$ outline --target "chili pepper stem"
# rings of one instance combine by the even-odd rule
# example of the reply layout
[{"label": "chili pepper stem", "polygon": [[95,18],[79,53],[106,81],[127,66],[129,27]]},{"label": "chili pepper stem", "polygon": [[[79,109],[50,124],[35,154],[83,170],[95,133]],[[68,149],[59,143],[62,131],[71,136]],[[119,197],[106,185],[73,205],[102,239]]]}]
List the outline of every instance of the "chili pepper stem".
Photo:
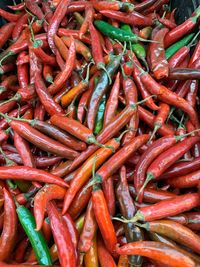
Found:
[{"label": "chili pepper stem", "polygon": [[15,165],[14,161],[10,160],[6,155],[0,146],[0,152],[4,158],[5,162],[6,162],[6,166],[11,166]]},{"label": "chili pepper stem", "polygon": [[7,58],[13,55],[14,53],[11,51],[8,52],[8,53],[1,58],[0,63],[1,68],[2,66],[2,62]]},{"label": "chili pepper stem", "polygon": [[187,46],[189,48],[190,48],[195,45],[196,45],[195,40],[196,42],[198,35],[199,37],[200,31],[197,32],[197,33],[191,41]]},{"label": "chili pepper stem", "polygon": [[129,105],[133,108],[134,108],[139,105],[144,103],[149,99],[154,97],[158,97],[156,95],[152,95],[140,101],[135,103],[136,104],[133,104]]},{"label": "chili pepper stem", "polygon": [[103,69],[102,70],[106,72],[104,73],[106,73],[109,80],[109,85],[113,84],[112,83],[112,80],[110,76],[105,67],[105,64],[101,62],[97,64],[97,69],[99,70]]},{"label": "chili pepper stem", "polygon": [[188,133],[182,135],[176,136],[175,137],[177,141],[180,141],[182,138],[192,135],[192,134],[200,131],[200,129],[196,129]]},{"label": "chili pepper stem", "polygon": [[171,116],[175,110],[175,107],[172,107],[167,118],[166,122],[168,122]]},{"label": "chili pepper stem", "polygon": [[112,149],[113,152],[115,152],[115,149],[111,146],[107,145],[109,146],[100,143],[96,140],[94,136],[93,135],[88,138],[88,143],[90,144],[94,144],[98,146],[103,148],[107,148]]},{"label": "chili pepper stem", "polygon": [[130,223],[134,223],[134,224],[138,221],[142,220],[143,222],[144,218],[143,215],[139,212],[141,211],[138,211],[135,216],[130,219],[127,219],[123,217],[119,218],[120,217],[112,217],[113,220],[116,220],[127,224]]},{"label": "chili pepper stem", "polygon": [[161,126],[160,124],[156,124],[150,137],[148,143],[150,143],[154,137],[157,131]]},{"label": "chili pepper stem", "polygon": [[0,116],[4,117],[7,121],[9,124],[12,120],[19,121],[28,123],[32,126],[34,126],[35,122],[35,120],[30,120],[19,118],[10,117],[6,114],[0,113]]},{"label": "chili pepper stem", "polygon": [[16,93],[13,97],[8,100],[1,103],[0,106],[1,106],[8,103],[12,101],[20,101],[21,96],[20,95],[19,93]]},{"label": "chili pepper stem", "polygon": [[143,185],[139,191],[139,192],[136,198],[136,201],[138,201],[138,199],[141,193],[142,193],[149,182],[154,179],[154,177],[151,173],[147,173],[147,176],[145,181]]}]

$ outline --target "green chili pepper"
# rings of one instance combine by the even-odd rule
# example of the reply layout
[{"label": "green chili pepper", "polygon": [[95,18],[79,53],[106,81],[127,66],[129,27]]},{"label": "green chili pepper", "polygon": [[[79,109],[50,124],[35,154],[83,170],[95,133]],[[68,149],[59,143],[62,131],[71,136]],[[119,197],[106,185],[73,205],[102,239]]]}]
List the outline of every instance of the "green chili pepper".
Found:
[{"label": "green chili pepper", "polygon": [[36,226],[35,220],[32,214],[26,207],[22,205],[16,204],[17,206],[16,213],[17,211],[18,217],[20,222],[30,241],[39,263],[39,264],[44,265],[52,265],[49,249],[46,242],[44,237],[41,231],[37,231],[35,230]]},{"label": "green chili pepper", "polygon": [[179,41],[167,48],[165,52],[166,58],[167,60],[171,58],[178,50],[184,46],[185,46],[191,41],[195,34],[193,33],[192,33],[188,35],[183,38]]},{"label": "green chili pepper", "polygon": [[104,21],[99,20],[95,20],[94,23],[94,24],[98,29],[100,31],[105,35],[111,38],[111,39],[115,39],[121,42],[126,42],[124,41],[136,43],[139,41],[143,41],[147,42],[148,41],[139,37],[135,34],[131,32],[131,33],[119,28],[117,28],[108,23]]},{"label": "green chili pepper", "polygon": [[[136,44],[132,44],[130,45],[130,49],[135,53],[136,57],[142,61],[147,69],[148,69],[148,65],[146,61],[146,53],[145,49],[142,44],[137,43]],[[130,25],[126,24],[123,24],[121,27],[121,29],[130,33],[132,33],[132,31]]]},{"label": "green chili pepper", "polygon": [[105,109],[106,101],[106,95],[103,95],[103,96],[99,105],[97,114],[96,119],[95,127],[94,130],[94,134],[96,134],[96,135],[102,130],[103,126],[103,121]]}]

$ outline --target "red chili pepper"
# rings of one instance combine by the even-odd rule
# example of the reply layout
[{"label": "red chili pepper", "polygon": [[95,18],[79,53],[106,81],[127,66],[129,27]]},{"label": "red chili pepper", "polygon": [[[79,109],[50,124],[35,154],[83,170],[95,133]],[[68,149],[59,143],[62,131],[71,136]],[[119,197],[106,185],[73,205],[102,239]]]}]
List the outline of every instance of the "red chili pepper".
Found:
[{"label": "red chili pepper", "polygon": [[200,7],[198,7],[192,15],[191,17],[181,24],[172,30],[168,33],[167,34],[164,41],[165,47],[169,47],[170,45],[174,43],[178,40],[184,35],[191,31],[196,25],[198,21],[200,14]]},{"label": "red chili pepper", "polygon": [[[160,201],[172,198],[176,196],[177,195],[171,192],[155,189],[147,187],[147,188],[144,189],[144,194],[143,199],[145,203],[156,203]],[[131,195],[135,198],[137,197],[137,194],[134,186],[129,185],[129,190]]]},{"label": "red chili pepper", "polygon": [[70,267],[75,267],[77,261],[75,249],[73,244],[69,230],[64,220],[54,204],[50,201],[47,206],[47,211],[49,216],[50,222],[51,227],[55,242],[57,246],[59,259],[61,266]]},{"label": "red chili pepper", "polygon": [[[151,164],[148,168],[147,171],[147,178],[145,184],[149,181],[153,179],[157,179],[160,175],[164,173],[164,171],[174,163],[175,163],[175,161],[182,157],[194,144],[200,140],[200,137],[196,136],[194,137],[189,137],[182,141],[172,147],[171,147],[158,156]],[[164,166],[163,164],[164,162]]]},{"label": "red chili pepper", "polygon": [[94,14],[94,10],[92,6],[93,5],[88,4],[85,9],[85,18],[82,25],[81,26],[80,30],[79,31],[79,35],[81,40],[82,38],[82,36],[86,33],[89,28],[89,23],[90,25],[93,21]]},{"label": "red chili pepper", "polygon": [[142,1],[142,2],[137,4],[134,6],[134,10],[139,12],[143,11],[148,8],[152,6],[156,1],[157,0],[144,0],[146,1]]},{"label": "red chili pepper", "polygon": [[152,43],[150,43],[149,46],[148,50],[150,67],[154,74],[155,78],[159,80],[163,78],[168,77],[169,72],[169,68],[167,60],[165,56],[164,43],[164,38],[167,33],[169,30],[166,28],[161,28],[161,30],[159,26],[153,30],[152,35],[153,36],[152,40],[156,42]]},{"label": "red chili pepper", "polygon": [[73,219],[77,219],[84,210],[86,208],[91,196],[92,188],[87,186],[90,182],[90,179],[78,192],[75,197],[70,206],[68,212]]},{"label": "red chili pepper", "polygon": [[24,238],[18,245],[18,247],[17,251],[15,255],[15,261],[18,263],[22,263],[24,258],[24,255],[29,244],[29,240],[28,238]]},{"label": "red chili pepper", "polygon": [[65,195],[66,191],[65,189],[59,186],[55,185],[46,185],[35,195],[34,200],[34,215],[36,222],[36,230],[38,231],[42,228],[43,220],[44,220],[45,210],[48,204],[48,202],[54,199],[63,199]]},{"label": "red chili pepper", "polygon": [[14,131],[16,131],[19,135],[43,150],[47,151],[51,153],[56,154],[62,157],[71,158],[73,158],[79,155],[79,153],[52,139],[46,136],[26,123],[19,121],[14,121],[14,120],[10,122],[10,126],[12,127]]},{"label": "red chili pepper", "polygon": [[155,204],[149,206],[143,207],[138,210],[136,214],[131,220],[127,220],[127,222],[132,222],[140,220],[145,221],[153,221],[155,220],[164,218],[168,216],[173,216],[179,214],[180,214],[193,208],[198,206],[200,201],[200,199],[198,193],[190,193],[183,195],[172,198],[167,200],[163,200]]},{"label": "red chili pepper", "polygon": [[[144,99],[150,96],[150,93],[149,92],[143,84],[141,80],[141,79],[138,69],[134,67],[133,70],[133,77],[135,82],[136,82],[138,90],[139,89],[143,99]],[[153,110],[157,110],[160,108],[154,103],[152,98],[150,98],[146,101],[146,105],[151,109]],[[137,58],[135,57],[137,56],[133,56],[132,58],[134,63],[139,64],[137,65],[141,66]]]},{"label": "red chili pepper", "polygon": [[140,147],[146,143],[149,137],[149,135],[145,134],[144,135],[138,136],[131,141],[131,142],[127,144],[123,147],[111,157],[108,161],[104,163],[101,167],[96,173],[96,179],[101,182],[106,180],[122,166],[131,154],[132,154]]},{"label": "red chili pepper", "polygon": [[59,104],[56,103],[53,99],[46,87],[44,83],[42,78],[41,73],[36,73],[35,78],[35,88],[38,96],[46,111],[51,115],[59,113],[64,113],[62,109]]},{"label": "red chili pepper", "polygon": [[[127,105],[133,105],[137,103],[138,99],[137,87],[131,78],[124,77],[123,82],[123,89],[125,94],[126,102]],[[130,131],[126,133],[124,137],[123,144],[124,145],[130,142],[135,136],[138,128],[139,122],[138,112],[137,109],[135,113],[132,117],[128,125]]]},{"label": "red chili pepper", "polygon": [[[75,57],[76,56],[75,51],[75,43],[73,39],[69,39],[71,40],[71,43],[68,54],[66,61],[64,70],[60,73],[56,77],[53,84],[49,86],[48,90],[51,95],[52,93],[52,95],[58,92],[64,84],[70,75],[74,67]],[[64,2],[64,0],[61,1]]]},{"label": "red chili pepper", "polygon": [[15,14],[8,12],[3,9],[0,8],[0,16],[11,22],[16,22],[23,14],[24,16],[24,12],[20,12],[19,14]]},{"label": "red chili pepper", "polygon": [[104,128],[112,119],[116,114],[117,109],[118,105],[118,98],[120,86],[120,73],[118,72],[116,76],[116,78],[110,93],[110,95],[107,101],[104,116]]},{"label": "red chili pepper", "polygon": [[115,212],[116,212],[115,197],[114,184],[114,182],[111,176],[110,178],[103,182],[102,185],[104,195],[106,200],[108,204],[108,209],[111,216],[114,216]]},{"label": "red chili pepper", "polygon": [[51,49],[55,54],[56,50],[56,49],[53,38],[54,38],[54,36],[57,32],[59,25],[64,17],[67,11],[69,4],[70,1],[68,0],[61,0],[58,5],[54,14],[52,18],[49,26],[48,27],[48,32],[47,34],[48,38],[48,42]]},{"label": "red chili pepper", "polygon": [[95,0],[92,0],[91,2],[95,9],[99,11],[104,10],[111,10],[115,11],[120,10],[131,12],[132,10],[133,12],[134,6],[133,4],[124,2],[116,1],[110,2],[112,3],[105,1],[101,1],[99,2]]},{"label": "red chili pepper", "polygon": [[[66,195],[65,196],[63,208],[63,214],[66,212],[70,205],[77,192],[79,191],[84,184],[90,177],[92,173],[92,168],[95,156],[96,158],[96,167],[98,168],[109,156],[113,154],[113,150],[109,148],[103,147],[105,148],[101,148],[90,157],[85,162],[78,171],[75,176],[71,183]],[[111,146],[115,149],[119,148],[120,144],[120,139],[116,138],[117,139],[112,139],[106,143],[107,146]]]},{"label": "red chili pepper", "polygon": [[117,243],[117,239],[113,224],[112,223],[105,198],[102,190],[98,187],[93,190],[92,195],[92,199],[93,209],[97,223],[107,248],[112,254],[115,252],[115,248]]},{"label": "red chili pepper", "polygon": [[177,24],[168,19],[162,18],[158,18],[158,20],[162,25],[171,30],[177,27]]},{"label": "red chili pepper", "polygon": [[[153,129],[154,127],[154,123],[155,117],[152,113],[140,106],[139,105],[138,110],[139,118],[143,121]],[[174,133],[173,129],[166,124],[163,124],[161,128],[158,129],[158,133],[162,136],[169,135],[173,135]]]},{"label": "red chili pepper", "polygon": [[137,197],[140,204],[142,201],[143,196],[143,192],[141,190],[145,180],[146,172],[151,163],[154,162],[159,155],[161,156],[165,151],[172,147],[174,148],[174,145],[178,142],[176,141],[181,140],[181,136],[177,136],[169,135],[170,136],[163,137],[154,142],[152,145],[150,145],[148,149],[144,152],[135,168],[134,183],[135,189],[138,196]]},{"label": "red chili pepper", "polygon": [[14,41],[17,41],[21,34],[24,28],[27,23],[29,18],[29,14],[25,13],[24,15],[19,18],[19,20],[17,20],[13,30],[12,33],[12,37]]},{"label": "red chili pepper", "polygon": [[37,169],[29,167],[21,166],[8,166],[6,167],[0,167],[0,176],[2,180],[11,179],[22,180],[35,181],[50,183],[58,185],[64,187],[68,187],[68,184],[59,177],[42,170]]},{"label": "red chili pepper", "polygon": [[166,120],[168,117],[170,111],[170,107],[169,105],[164,103],[160,103],[160,110],[159,108],[156,118],[155,116],[154,124],[154,128],[149,141],[151,141],[159,128],[161,128],[164,124]]},{"label": "red chili pepper", "polygon": [[118,20],[119,21],[136,26],[151,26],[153,22],[152,18],[148,17],[149,16],[144,16],[141,14],[135,11],[133,11],[130,13],[129,14],[118,11],[103,10],[99,12],[109,18]]},{"label": "red chili pepper", "polygon": [[45,63],[49,65],[56,66],[56,62],[57,64],[55,57],[49,55],[40,47],[34,47],[33,45],[33,50],[37,57],[39,57],[43,63]]},{"label": "red chili pepper", "polygon": [[102,236],[98,235],[97,242],[97,246],[98,256],[101,266],[104,267],[108,266],[111,267],[116,267],[115,261],[114,260],[112,256],[106,248],[104,242],[101,237]]},{"label": "red chili pepper", "polygon": [[143,227],[149,231],[155,232],[162,235],[166,236],[171,239],[177,242],[177,243],[184,244],[191,249],[196,252],[199,253],[199,246],[200,240],[199,236],[186,227],[176,222],[173,222],[169,220],[157,220],[159,221],[154,221],[147,223],[142,226]]},{"label": "red chili pepper", "polygon": [[23,1],[22,3],[20,3],[16,5],[7,5],[9,8],[15,11],[19,11],[24,10],[25,4]]},{"label": "red chili pepper", "polygon": [[15,205],[12,197],[8,191],[4,188],[3,190],[4,196],[4,217],[3,230],[1,234],[0,241],[0,261],[7,260],[10,255],[12,252],[15,244],[15,240],[17,232],[17,217],[15,209]]},{"label": "red chili pepper", "polygon": [[[99,134],[96,138],[98,141],[99,142],[104,143],[106,142],[122,129],[127,123],[135,112],[135,108],[130,107],[132,106],[128,106],[118,114],[112,120]],[[98,146],[92,145],[93,146],[89,146],[87,150],[81,153],[79,157],[73,161],[71,168],[71,170],[73,170],[83,162],[98,149]]]},{"label": "red chili pepper", "polygon": [[84,223],[82,231],[80,235],[78,248],[81,253],[85,253],[88,252],[92,245],[92,241],[95,235],[97,229],[97,225],[94,214],[93,209],[92,200],[90,200],[87,207],[86,214],[84,219]]},{"label": "red chili pepper", "polygon": [[13,32],[14,26],[15,28],[15,23],[11,22],[9,23],[8,23],[4,25],[0,28],[0,48],[2,48],[7,41],[11,36]]},{"label": "red chili pepper", "polygon": [[[24,89],[26,89],[28,87],[29,83],[28,69],[28,65],[26,64],[21,64],[23,65],[18,65],[17,68],[17,75],[20,87]],[[17,60],[18,61],[19,61],[27,55],[26,52],[22,52],[18,55]]]},{"label": "red chili pepper", "polygon": [[145,15],[148,14],[149,14],[156,11],[161,9],[163,5],[167,4],[169,1],[170,0],[159,0],[157,1],[143,12]]},{"label": "red chili pepper", "polygon": [[191,267],[196,266],[196,263],[191,259],[187,256],[180,252],[176,249],[170,246],[164,244],[160,242],[146,241],[141,241],[137,242],[129,243],[121,247],[117,247],[117,253],[121,255],[130,255],[134,254],[143,256],[154,260],[158,260],[162,265],[162,267],[164,263],[171,267],[178,265],[177,266]]},{"label": "red chili pepper", "polygon": [[[168,104],[172,105],[178,108],[180,108],[185,112],[187,113],[195,127],[199,128],[199,123],[197,114],[195,110],[188,104],[188,102],[183,99],[173,92],[172,92],[167,88],[164,86],[159,84],[146,72],[144,72],[140,67],[140,70],[141,80],[144,85],[152,94],[156,94],[158,98],[159,99],[164,102]],[[136,66],[137,68],[139,67],[137,66]]]}]

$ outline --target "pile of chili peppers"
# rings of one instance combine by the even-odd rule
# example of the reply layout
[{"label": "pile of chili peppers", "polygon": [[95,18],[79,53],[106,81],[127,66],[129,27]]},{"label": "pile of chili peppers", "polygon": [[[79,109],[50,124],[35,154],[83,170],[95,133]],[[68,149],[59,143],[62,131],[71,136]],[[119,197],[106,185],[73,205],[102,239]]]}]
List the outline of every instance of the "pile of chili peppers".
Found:
[{"label": "pile of chili peppers", "polygon": [[197,94],[200,75],[200,46],[198,25],[200,14],[200,6],[192,13],[191,17],[178,26],[175,20],[176,10],[170,10],[169,0],[113,1],[27,0],[9,7],[8,12],[0,8],[0,15],[6,22],[0,29],[0,224],[0,267],[18,266],[107,267],[174,267],[187,267],[200,266],[200,120],[198,112],[199,99]]}]

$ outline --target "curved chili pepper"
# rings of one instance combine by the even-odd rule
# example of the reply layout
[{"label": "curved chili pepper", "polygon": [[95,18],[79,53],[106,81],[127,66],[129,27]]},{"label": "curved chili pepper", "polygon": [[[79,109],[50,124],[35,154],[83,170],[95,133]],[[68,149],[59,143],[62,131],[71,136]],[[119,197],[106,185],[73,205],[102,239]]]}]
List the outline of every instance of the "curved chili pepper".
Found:
[{"label": "curved chili pepper", "polygon": [[48,65],[56,66],[56,62],[57,64],[55,57],[49,55],[39,46],[37,46],[37,47],[33,45],[33,50],[37,57],[39,57],[43,63],[50,64]]},{"label": "curved chili pepper", "polygon": [[4,25],[0,28],[0,48],[2,48],[7,41],[11,36],[13,32],[14,26],[15,28],[15,23],[11,22],[9,23],[8,23]]},{"label": "curved chili pepper", "polygon": [[141,226],[143,227],[149,231],[155,232],[162,235],[166,236],[171,239],[177,242],[177,243],[184,244],[191,249],[196,252],[199,253],[199,247],[200,239],[198,235],[197,235],[192,231],[186,227],[176,222],[174,222],[170,220],[157,220],[159,221],[154,221],[147,223]]},{"label": "curved chili pepper", "polygon": [[69,135],[65,132],[55,126],[37,119],[35,119],[33,120],[26,121],[29,122],[31,126],[43,133],[57,140],[61,143],[75,150],[85,150],[86,148],[86,144],[74,138],[70,135]]},{"label": "curved chili pepper", "polygon": [[[58,92],[64,84],[70,75],[74,67],[75,57],[76,56],[75,51],[75,44],[74,39],[70,39],[71,41],[70,47],[69,50],[65,64],[64,70],[60,73],[56,77],[53,84],[49,86],[48,90],[51,95],[52,93],[52,95]],[[62,0],[63,3],[66,0]],[[51,30],[47,31],[50,32],[50,31]]]},{"label": "curved chili pepper", "polygon": [[89,251],[84,255],[84,259],[85,267],[98,267],[99,265],[98,261],[97,246],[96,235],[93,240],[93,242],[92,246],[91,246]]},{"label": "curved chili pepper", "polygon": [[19,20],[17,20],[14,28],[12,33],[12,37],[14,41],[17,41],[21,34],[24,28],[25,24],[27,24],[29,18],[29,14],[25,13],[24,15],[19,18]]},{"label": "curved chili pepper", "polygon": [[114,253],[117,242],[117,239],[113,224],[112,223],[105,198],[102,190],[97,186],[97,187],[93,189],[92,195],[92,199],[93,209],[97,223],[107,248],[111,253]]},{"label": "curved chili pepper", "polygon": [[116,267],[116,266],[115,262],[113,258],[109,252],[106,248],[104,244],[104,242],[101,237],[102,236],[98,235],[97,240],[97,250],[99,261],[102,267],[110,266],[111,267]]},{"label": "curved chili pepper", "polygon": [[[126,104],[131,105],[132,105],[136,104],[138,100],[138,96],[137,89],[135,84],[132,80],[131,78],[124,77],[123,82],[123,90],[125,94],[126,102]],[[130,131],[126,133],[124,137],[123,144],[124,145],[130,142],[135,136],[138,128],[139,122],[138,112],[137,109],[135,113],[132,117],[128,125],[128,126],[130,129]]]},{"label": "curved chili pepper", "polygon": [[2,180],[11,179],[21,180],[19,179],[25,180],[36,181],[49,183],[56,184],[63,187],[68,187],[68,184],[60,178],[59,177],[42,170],[39,170],[34,168],[23,166],[8,166],[6,167],[0,167],[0,176]]},{"label": "curved chili pepper", "polygon": [[47,205],[50,200],[57,199],[63,199],[65,195],[66,191],[65,189],[59,186],[55,185],[46,185],[35,195],[34,200],[34,215],[36,222],[36,231],[39,231],[41,228],[43,223],[45,211]]},{"label": "curved chili pepper", "polygon": [[[108,125],[104,128],[102,130],[96,138],[98,141],[99,142],[104,143],[106,142],[122,129],[127,123],[135,112],[136,106],[127,106],[127,107],[114,117]],[[98,146],[92,145],[90,146],[89,146],[87,150],[81,153],[79,157],[73,161],[72,165],[70,169],[73,170],[83,162],[98,149]]]},{"label": "curved chili pepper", "polygon": [[18,11],[24,10],[25,4],[23,3],[25,2],[14,5],[7,5],[11,10]]},{"label": "curved chili pepper", "polygon": [[139,220],[146,221],[153,221],[155,220],[164,218],[168,216],[173,216],[182,213],[191,209],[199,205],[199,201],[200,201],[198,193],[190,193],[192,194],[187,194],[175,197],[167,200],[163,200],[158,203],[149,206],[143,207],[138,210],[136,214],[133,218],[129,220],[124,220],[127,222],[134,222]]},{"label": "curved chili pepper", "polygon": [[61,0],[58,6],[57,7],[55,12],[52,18],[49,26],[48,27],[48,32],[47,34],[48,38],[48,42],[51,49],[54,53],[55,55],[56,49],[53,38],[56,33],[58,29],[59,25],[64,17],[67,11],[69,4],[70,1],[68,0]]},{"label": "curved chili pepper", "polygon": [[158,113],[156,117],[155,116],[154,124],[154,128],[149,141],[151,141],[159,128],[161,128],[168,116],[170,111],[170,108],[168,104],[162,103],[161,103],[159,107],[161,108],[158,111]]},{"label": "curved chili pepper", "polygon": [[[147,184],[150,180],[158,177],[169,167],[177,160],[183,156],[194,144],[200,140],[200,137],[196,136],[197,137],[189,137],[182,141],[172,147],[169,148],[157,157],[151,164],[148,168],[147,171],[147,178],[145,184]],[[163,164],[164,162],[164,166]]]},{"label": "curved chili pepper", "polygon": [[50,223],[54,238],[56,244],[58,249],[58,253],[59,259],[61,266],[71,267],[75,267],[76,265],[76,261],[77,261],[75,249],[73,244],[69,230],[64,220],[61,215],[58,211],[55,205],[51,202],[49,202],[47,206],[47,211],[50,219]]},{"label": "curved chili pepper", "polygon": [[193,171],[197,171],[199,169],[200,163],[200,157],[198,157],[190,161],[186,162],[179,162],[174,164],[163,173],[159,178],[160,179],[173,178],[178,176],[182,176],[188,174]]},{"label": "curved chili pepper", "polygon": [[25,206],[17,204],[17,208],[16,210],[19,220],[29,239],[31,243],[39,263],[43,265],[50,265],[52,264],[48,247],[44,238],[44,237],[40,231],[36,232],[35,229],[36,226],[34,218],[32,214]]},{"label": "curved chili pepper", "polygon": [[88,204],[84,220],[84,225],[79,239],[79,243],[78,247],[80,252],[84,252],[85,253],[89,251],[92,246],[92,241],[95,236],[96,231],[97,229],[97,225],[93,211],[92,200],[90,200]]},{"label": "curved chili pepper", "polygon": [[102,165],[100,169],[96,172],[95,177],[99,183],[99,181],[101,182],[106,180],[122,166],[131,154],[132,154],[140,147],[146,143],[149,137],[149,135],[145,134],[144,135],[138,136],[131,141],[114,154],[109,160]]},{"label": "curved chili pepper", "polygon": [[178,265],[186,267],[189,267],[196,266],[195,262],[187,256],[170,246],[164,244],[160,242],[146,241],[139,241],[137,242],[129,243],[121,247],[117,248],[117,253],[121,255],[130,255],[135,254],[147,257],[154,260],[157,260],[163,264],[166,264],[171,267]]},{"label": "curved chili pepper", "polygon": [[[120,171],[120,181],[116,189],[116,192],[119,203],[120,209],[122,216],[128,219],[129,219],[135,215],[136,209],[135,209],[133,201],[130,194],[126,177],[126,169],[123,165]],[[139,228],[133,224],[124,224],[125,235],[127,239],[128,242],[136,241],[140,241],[143,240],[142,234]],[[134,255],[129,257],[129,262],[132,266],[133,265],[141,266],[142,262],[142,258],[139,256]]]},{"label": "curved chili pepper", "polygon": [[15,209],[15,205],[13,200],[12,197],[8,191],[4,188],[3,190],[4,196],[4,217],[3,230],[1,234],[0,241],[0,260],[2,261],[7,259],[10,255],[11,254],[14,247],[16,235],[17,225],[17,218]]},{"label": "curved chili pepper", "polygon": [[[28,65],[26,64],[21,64],[23,65],[18,65],[17,68],[17,75],[20,87],[24,89],[26,89],[27,88],[29,84],[28,69]],[[26,52],[21,52],[18,56],[17,60],[21,60],[26,54]]]},{"label": "curved chili pepper", "polygon": [[[80,54],[84,57],[87,62],[89,62],[91,60],[92,56],[90,50],[82,41],[75,39],[74,38],[76,52]],[[62,38],[61,36],[62,41],[68,46],[66,47],[70,47],[71,41],[71,37],[67,36],[63,36]],[[69,34],[71,36],[73,36],[73,34],[70,34],[70,31]],[[83,37],[82,39],[84,40]]]},{"label": "curved chili pepper", "polygon": [[71,158],[73,158],[80,154],[77,154],[79,153],[75,151],[48,137],[41,133],[37,130],[27,124],[28,123],[23,122],[11,120],[10,125],[19,135],[43,150],[47,151],[51,153],[56,154],[62,157]]},{"label": "curved chili pepper", "polygon": [[20,12],[19,14],[15,14],[8,12],[3,9],[0,8],[0,16],[11,22],[16,22],[23,14],[24,16],[24,12]]},{"label": "curved chili pepper", "polygon": [[35,88],[38,96],[41,102],[45,108],[47,112],[51,115],[58,113],[63,113],[63,111],[59,104],[55,102],[50,94],[47,89],[44,83],[42,78],[41,73],[36,73],[35,78]]},{"label": "curved chili pepper", "polygon": [[[149,188],[145,188],[144,190],[144,194],[143,198],[144,202],[151,203],[156,203],[162,200],[164,200],[172,198],[176,196],[177,195],[171,192],[161,190],[157,190]],[[137,197],[137,194],[134,186],[129,185],[129,190],[131,195],[135,198]]]},{"label": "curved chili pepper", "polygon": [[99,144],[97,140],[95,138],[91,130],[86,127],[79,122],[75,120],[70,118],[57,115],[53,115],[50,120],[52,124],[57,125],[55,126],[59,127],[68,132],[79,139],[89,144],[96,144],[100,146],[105,146],[100,144]]},{"label": "curved chili pepper", "polygon": [[108,74],[111,79],[113,79],[112,78],[119,66],[122,56],[121,55],[117,56],[114,56],[112,60],[110,61],[106,67],[106,72],[102,72],[98,82],[93,91],[90,101],[87,114],[87,122],[89,129],[93,130],[97,111],[98,107],[103,95],[105,94],[108,89],[109,81]]},{"label": "curved chili pepper", "polygon": [[[65,196],[63,208],[63,214],[66,212],[70,205],[77,192],[79,191],[84,184],[89,178],[92,173],[92,168],[95,156],[96,158],[96,168],[98,168],[109,156],[113,154],[113,150],[108,148],[104,147],[106,148],[101,148],[90,157],[85,162],[81,167],[70,184],[70,186]],[[120,144],[120,140],[121,139],[117,138],[116,139],[112,139],[105,144],[111,146],[115,149],[119,148]]]},{"label": "curved chili pepper", "polygon": [[183,80],[196,79],[200,79],[200,70],[192,68],[173,68],[175,69],[170,69],[169,78],[169,79],[176,80],[174,79]]},{"label": "curved chili pepper", "polygon": [[172,187],[181,188],[188,188],[197,186],[200,178],[200,171],[198,170],[194,172],[192,172],[182,176],[178,175],[178,177],[174,177],[174,178],[167,179],[168,185],[169,183]]},{"label": "curved chili pepper", "polygon": [[[150,96],[150,93],[149,92],[145,87],[141,81],[141,76],[140,78],[139,72],[137,68],[133,68],[133,76],[134,80],[136,83],[137,84],[137,88],[139,89],[143,99],[144,99]],[[157,110],[160,108],[154,103],[152,98],[150,98],[145,102],[148,107],[153,110]],[[132,56],[133,62],[134,62],[140,66],[141,66],[137,58],[135,57],[137,56]]]},{"label": "curved chili pepper", "polygon": [[151,18],[143,15],[135,11],[133,11],[130,13],[129,14],[118,11],[103,10],[99,12],[108,18],[115,19],[124,23],[125,23],[137,26],[151,26],[153,22]]},{"label": "curved chili pepper", "polygon": [[104,128],[112,119],[115,116],[118,105],[118,98],[120,86],[120,73],[118,72],[116,76],[116,78],[110,93],[110,95],[107,101],[104,116]]},{"label": "curved chili pepper", "polygon": [[140,12],[152,6],[156,1],[157,0],[146,0],[140,3],[135,5],[134,8],[135,11]]},{"label": "curved chili pepper", "polygon": [[153,36],[152,40],[156,42],[152,43],[150,43],[148,50],[149,51],[149,55],[150,67],[154,74],[155,78],[159,80],[165,77],[168,77],[169,71],[169,66],[165,56],[164,45],[164,38],[167,33],[169,30],[166,28],[161,28],[160,30],[159,26],[153,30],[152,35]]},{"label": "curved chili pepper", "polygon": [[[166,87],[159,84],[146,72],[145,72],[140,68],[141,81],[142,81],[144,85],[152,94],[156,94],[158,98],[159,99],[164,102],[168,104],[173,105],[176,107],[180,108],[185,112],[187,113],[191,120],[194,125],[198,128],[199,126],[198,118],[196,113],[194,109],[188,104],[189,103],[182,98],[181,98],[176,94],[173,92],[172,92],[167,88]],[[136,66],[137,68],[139,67],[137,66]]]},{"label": "curved chili pepper", "polygon": [[145,15],[148,14],[149,14],[156,11],[161,9],[163,5],[167,4],[169,1],[170,0],[159,0],[157,1],[143,12]]},{"label": "curved chili pepper", "polygon": [[75,197],[73,201],[72,200],[72,204],[69,208],[68,212],[73,219],[75,219],[79,217],[82,212],[86,207],[89,201],[91,196],[92,188],[90,187],[88,187],[88,183],[91,181],[89,180],[78,192]]},{"label": "curved chili pepper", "polygon": [[174,43],[178,40],[184,35],[191,31],[195,26],[198,21],[200,14],[200,7],[198,7],[192,15],[191,17],[181,24],[172,30],[166,35],[165,40],[165,47],[169,47],[170,45]]}]

